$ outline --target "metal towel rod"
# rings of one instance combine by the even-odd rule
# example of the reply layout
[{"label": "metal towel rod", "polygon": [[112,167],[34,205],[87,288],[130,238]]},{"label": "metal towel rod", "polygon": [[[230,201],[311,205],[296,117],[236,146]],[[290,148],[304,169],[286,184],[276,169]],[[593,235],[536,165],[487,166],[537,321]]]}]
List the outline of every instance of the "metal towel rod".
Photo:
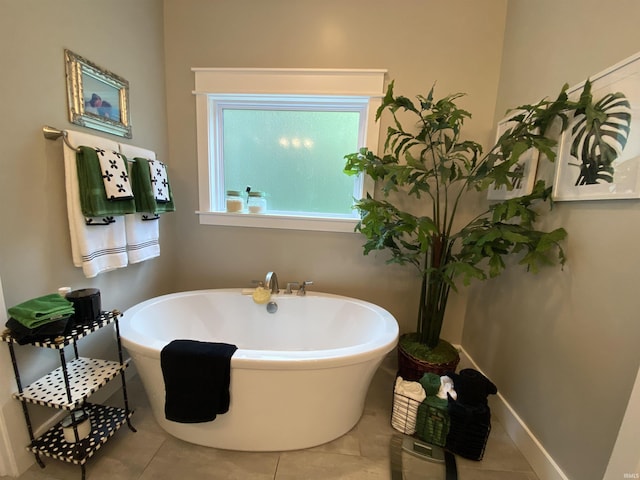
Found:
[{"label": "metal towel rod", "polygon": [[78,152],[78,148],[73,146],[68,139],[68,131],[62,130],[49,126],[44,125],[42,129],[44,137],[50,140],[56,140],[61,137],[62,137],[65,144],[71,149]]},{"label": "metal towel rod", "polygon": [[[42,129],[45,138],[51,140],[56,140],[61,137],[62,137],[65,144],[72,150],[76,151],[76,152],[80,151],[80,148],[74,146],[69,142],[68,137],[68,131],[59,129],[49,126],[45,125]],[[126,159],[130,163],[134,163],[136,159]]]}]

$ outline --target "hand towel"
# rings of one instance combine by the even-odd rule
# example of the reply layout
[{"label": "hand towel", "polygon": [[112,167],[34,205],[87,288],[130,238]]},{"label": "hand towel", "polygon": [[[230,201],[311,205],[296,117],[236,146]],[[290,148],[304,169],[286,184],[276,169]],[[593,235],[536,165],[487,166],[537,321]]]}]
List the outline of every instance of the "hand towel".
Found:
[{"label": "hand towel", "polygon": [[170,201],[168,177],[165,164],[159,161],[150,159],[149,164],[151,182],[154,188],[154,197],[157,202],[165,203]]},{"label": "hand towel", "polygon": [[[111,217],[103,224],[95,225],[102,219],[86,219],[81,210],[80,197],[76,161],[76,151],[70,148],[65,143],[63,147],[65,167],[65,179],[67,202],[67,207],[73,263],[78,267],[82,267],[84,275],[88,278],[92,278],[103,272],[123,267],[128,264],[126,249],[125,222],[123,216]],[[72,145],[87,145],[118,150],[118,144],[110,140],[80,132],[69,130],[68,139]]]},{"label": "hand towel", "polygon": [[[124,199],[109,199],[105,190],[105,184],[99,158],[109,152],[120,152],[117,143],[115,149],[110,149],[81,144],[77,153],[77,172],[80,196],[80,202],[83,214],[88,217],[111,216],[118,216],[136,212],[135,203],[131,196]],[[128,171],[124,172],[128,175]]]},{"label": "hand towel", "polygon": [[100,149],[96,149],[97,157],[99,161],[103,183],[107,199],[114,200],[131,199],[133,196],[129,176],[129,169],[126,158],[118,151]]},{"label": "hand towel", "polygon": [[[126,233],[127,251],[129,263],[137,263],[160,256],[159,231],[159,223],[157,215],[141,212],[125,215],[125,227]],[[156,155],[153,151],[126,144],[119,144],[120,152],[131,160],[135,157],[143,157],[151,159],[155,159]],[[133,176],[136,174],[136,170],[132,164],[130,169]]]},{"label": "hand towel", "polygon": [[69,334],[73,324],[70,319],[69,315],[49,322],[34,328],[28,328],[14,318],[10,316],[5,325],[9,329],[11,336],[18,344],[23,345],[34,342],[45,341],[52,338]]},{"label": "hand towel", "polygon": [[192,340],[173,340],[161,350],[161,366],[165,387],[165,415],[168,420],[183,423],[196,423],[212,421],[219,414],[226,413],[230,406],[230,359],[237,349],[234,344],[203,342]]},{"label": "hand towel", "polygon": [[59,319],[63,317],[68,317],[74,313],[74,307],[72,303],[56,293],[31,299],[14,306],[8,309],[9,315],[26,327],[31,329],[36,328],[42,325]]},{"label": "hand towel", "polygon": [[141,157],[135,157],[132,167],[133,171],[132,183],[136,209],[137,212],[145,212],[155,214],[160,214],[175,211],[175,208],[173,196],[168,178],[167,179],[167,190],[169,198],[168,202],[158,202],[155,197],[154,184],[153,186],[149,164],[149,159]]}]

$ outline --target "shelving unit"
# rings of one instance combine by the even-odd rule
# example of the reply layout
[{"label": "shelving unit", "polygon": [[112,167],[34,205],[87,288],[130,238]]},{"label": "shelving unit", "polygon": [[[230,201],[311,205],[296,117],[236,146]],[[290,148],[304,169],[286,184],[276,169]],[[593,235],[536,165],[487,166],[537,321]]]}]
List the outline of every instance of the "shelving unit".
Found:
[{"label": "shelving unit", "polygon": [[[41,455],[81,466],[82,480],[86,474],[85,464],[114,433],[126,423],[131,431],[136,432],[130,421],[133,411],[129,409],[124,371],[128,365],[123,359],[118,320],[122,314],[115,310],[111,312],[102,312],[99,319],[89,324],[77,325],[66,335],[27,344],[35,347],[55,349],[59,351],[61,366],[23,388],[15,352],[16,341],[8,330],[3,333],[1,339],[8,344],[18,389],[12,396],[21,402],[31,443],[26,448],[33,453],[38,464],[44,468]],[[82,407],[90,414],[91,432],[87,438],[71,443],[65,440],[61,423],[57,424],[35,439],[29,413],[28,404],[35,404],[53,408],[71,411]],[[78,353],[78,340],[112,323],[115,327],[118,361],[113,361],[80,357]],[[121,377],[124,408],[88,403],[87,399],[93,394],[117,376]],[[73,347],[73,358],[67,362],[65,349],[68,345]],[[77,427],[73,426],[74,436],[79,439]]]}]

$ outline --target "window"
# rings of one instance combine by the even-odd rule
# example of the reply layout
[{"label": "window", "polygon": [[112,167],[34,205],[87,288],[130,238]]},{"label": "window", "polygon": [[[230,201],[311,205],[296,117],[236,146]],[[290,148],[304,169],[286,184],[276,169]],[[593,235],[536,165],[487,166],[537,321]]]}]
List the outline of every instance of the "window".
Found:
[{"label": "window", "polygon": [[[353,199],[362,197],[371,187],[364,178],[349,177],[343,173],[344,155],[364,146],[374,149],[377,145],[378,135],[375,113],[381,101],[384,71],[343,70],[237,69],[195,69],[198,146],[200,223],[207,224],[336,231],[352,231],[359,217],[352,209]],[[225,194],[226,190],[238,190],[244,193],[247,186],[265,193],[268,207],[266,214],[226,213]]]}]

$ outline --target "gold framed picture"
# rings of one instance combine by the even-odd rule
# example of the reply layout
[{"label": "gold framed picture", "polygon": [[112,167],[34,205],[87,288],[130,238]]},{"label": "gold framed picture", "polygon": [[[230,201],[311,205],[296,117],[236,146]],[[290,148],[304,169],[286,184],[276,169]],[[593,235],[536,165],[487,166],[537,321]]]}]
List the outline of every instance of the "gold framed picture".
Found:
[{"label": "gold framed picture", "polygon": [[129,109],[129,84],[127,80],[113,73],[99,67],[93,63],[65,48],[64,54],[65,58],[68,104],[70,122],[79,125],[123,137],[132,138]]}]

